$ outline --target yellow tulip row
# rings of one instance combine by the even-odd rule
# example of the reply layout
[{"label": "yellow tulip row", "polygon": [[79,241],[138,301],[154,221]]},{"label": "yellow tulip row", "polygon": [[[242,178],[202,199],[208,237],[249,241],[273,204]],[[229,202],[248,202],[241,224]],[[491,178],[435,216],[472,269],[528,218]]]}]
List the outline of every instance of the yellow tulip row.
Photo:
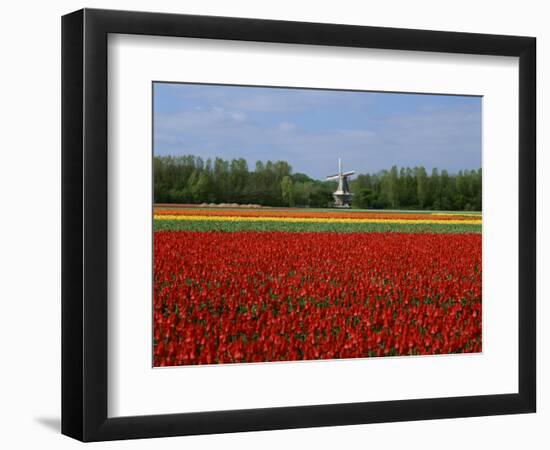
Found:
[{"label": "yellow tulip row", "polygon": [[315,218],[293,217],[257,217],[235,216],[187,215],[154,215],[155,220],[204,221],[263,222],[281,222],[304,223],[384,223],[407,224],[439,224],[443,225],[447,224],[478,225],[482,223],[481,219],[455,220],[419,219],[376,219],[370,218],[366,219],[344,218]]}]

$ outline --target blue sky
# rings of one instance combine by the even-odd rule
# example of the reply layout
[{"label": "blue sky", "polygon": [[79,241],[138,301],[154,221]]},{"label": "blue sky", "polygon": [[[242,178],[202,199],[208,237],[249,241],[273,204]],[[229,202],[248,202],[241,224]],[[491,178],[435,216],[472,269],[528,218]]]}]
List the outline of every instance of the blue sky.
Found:
[{"label": "blue sky", "polygon": [[373,173],[393,166],[423,166],[430,170],[434,167],[454,173],[462,169],[477,169],[481,167],[481,98],[477,97],[277,88],[154,83],[154,155],[197,155],[205,159],[219,157],[226,159],[244,157],[252,170],[257,160],[284,160],[290,163],[294,172],[302,172],[314,178],[321,179],[336,172],[338,156],[342,158],[345,170],[354,170],[358,173]]}]

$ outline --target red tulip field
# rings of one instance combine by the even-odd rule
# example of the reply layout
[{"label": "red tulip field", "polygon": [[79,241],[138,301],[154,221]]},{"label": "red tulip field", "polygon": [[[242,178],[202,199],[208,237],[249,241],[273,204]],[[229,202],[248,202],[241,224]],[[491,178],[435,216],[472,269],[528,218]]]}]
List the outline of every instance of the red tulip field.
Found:
[{"label": "red tulip field", "polygon": [[300,213],[295,210],[221,211],[187,207],[182,209],[155,210],[154,255],[154,366],[263,362],[480,352],[482,348],[482,244],[480,215],[427,214],[339,212],[332,210],[327,216],[321,212]]}]

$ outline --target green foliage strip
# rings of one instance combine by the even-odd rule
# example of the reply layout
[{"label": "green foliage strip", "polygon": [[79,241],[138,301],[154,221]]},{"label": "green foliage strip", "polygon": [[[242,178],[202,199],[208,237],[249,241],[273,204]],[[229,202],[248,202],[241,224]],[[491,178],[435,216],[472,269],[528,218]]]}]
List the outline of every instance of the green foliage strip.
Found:
[{"label": "green foliage strip", "polygon": [[276,222],[244,221],[196,221],[174,220],[154,220],[154,231],[223,231],[227,232],[244,231],[275,231],[298,232],[336,232],[340,233],[363,232],[395,232],[418,233],[481,233],[481,225],[455,224],[445,224],[443,220],[441,224],[413,224],[391,223],[332,223]]}]

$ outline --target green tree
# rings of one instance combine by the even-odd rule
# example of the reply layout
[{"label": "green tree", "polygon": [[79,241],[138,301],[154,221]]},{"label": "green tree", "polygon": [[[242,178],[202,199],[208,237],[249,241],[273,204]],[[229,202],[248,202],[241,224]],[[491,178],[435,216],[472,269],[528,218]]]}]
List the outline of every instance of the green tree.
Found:
[{"label": "green tree", "polygon": [[416,181],[417,197],[420,208],[425,208],[428,202],[428,193],[429,189],[428,184],[428,177],[426,171],[424,167],[419,167],[416,171]]},{"label": "green tree", "polygon": [[391,169],[387,178],[387,186],[388,197],[391,207],[395,209],[399,206],[399,180],[398,175],[397,166],[393,165]]},{"label": "green tree", "polygon": [[367,188],[363,188],[356,192],[353,198],[352,205],[355,208],[365,209],[373,207],[374,198],[374,194],[372,190]]},{"label": "green tree", "polygon": [[288,176],[284,176],[281,182],[281,187],[282,197],[284,201],[287,205],[291,207],[295,205],[294,192],[293,183],[291,178],[287,175]]},{"label": "green tree", "polygon": [[209,184],[208,175],[203,170],[196,178],[196,182],[190,186],[190,191],[193,198],[195,202],[207,202],[210,200],[209,195]]},{"label": "green tree", "polygon": [[[269,206],[295,205],[325,208],[333,203],[332,193],[336,187],[336,182],[315,180],[302,173],[293,174],[291,166],[286,161],[266,162],[258,161],[251,172],[245,159],[240,158],[229,161],[222,158],[206,159],[189,155],[175,157],[171,156],[154,156],[153,163],[154,202],[181,203],[221,202],[254,203]],[[393,166],[390,170],[384,170],[370,174],[359,174],[351,180],[351,191],[355,194],[352,203],[354,208],[415,208],[435,210],[482,210],[482,170],[465,170],[452,174],[445,170],[439,171],[435,167],[429,176],[424,167],[409,168]]]}]

